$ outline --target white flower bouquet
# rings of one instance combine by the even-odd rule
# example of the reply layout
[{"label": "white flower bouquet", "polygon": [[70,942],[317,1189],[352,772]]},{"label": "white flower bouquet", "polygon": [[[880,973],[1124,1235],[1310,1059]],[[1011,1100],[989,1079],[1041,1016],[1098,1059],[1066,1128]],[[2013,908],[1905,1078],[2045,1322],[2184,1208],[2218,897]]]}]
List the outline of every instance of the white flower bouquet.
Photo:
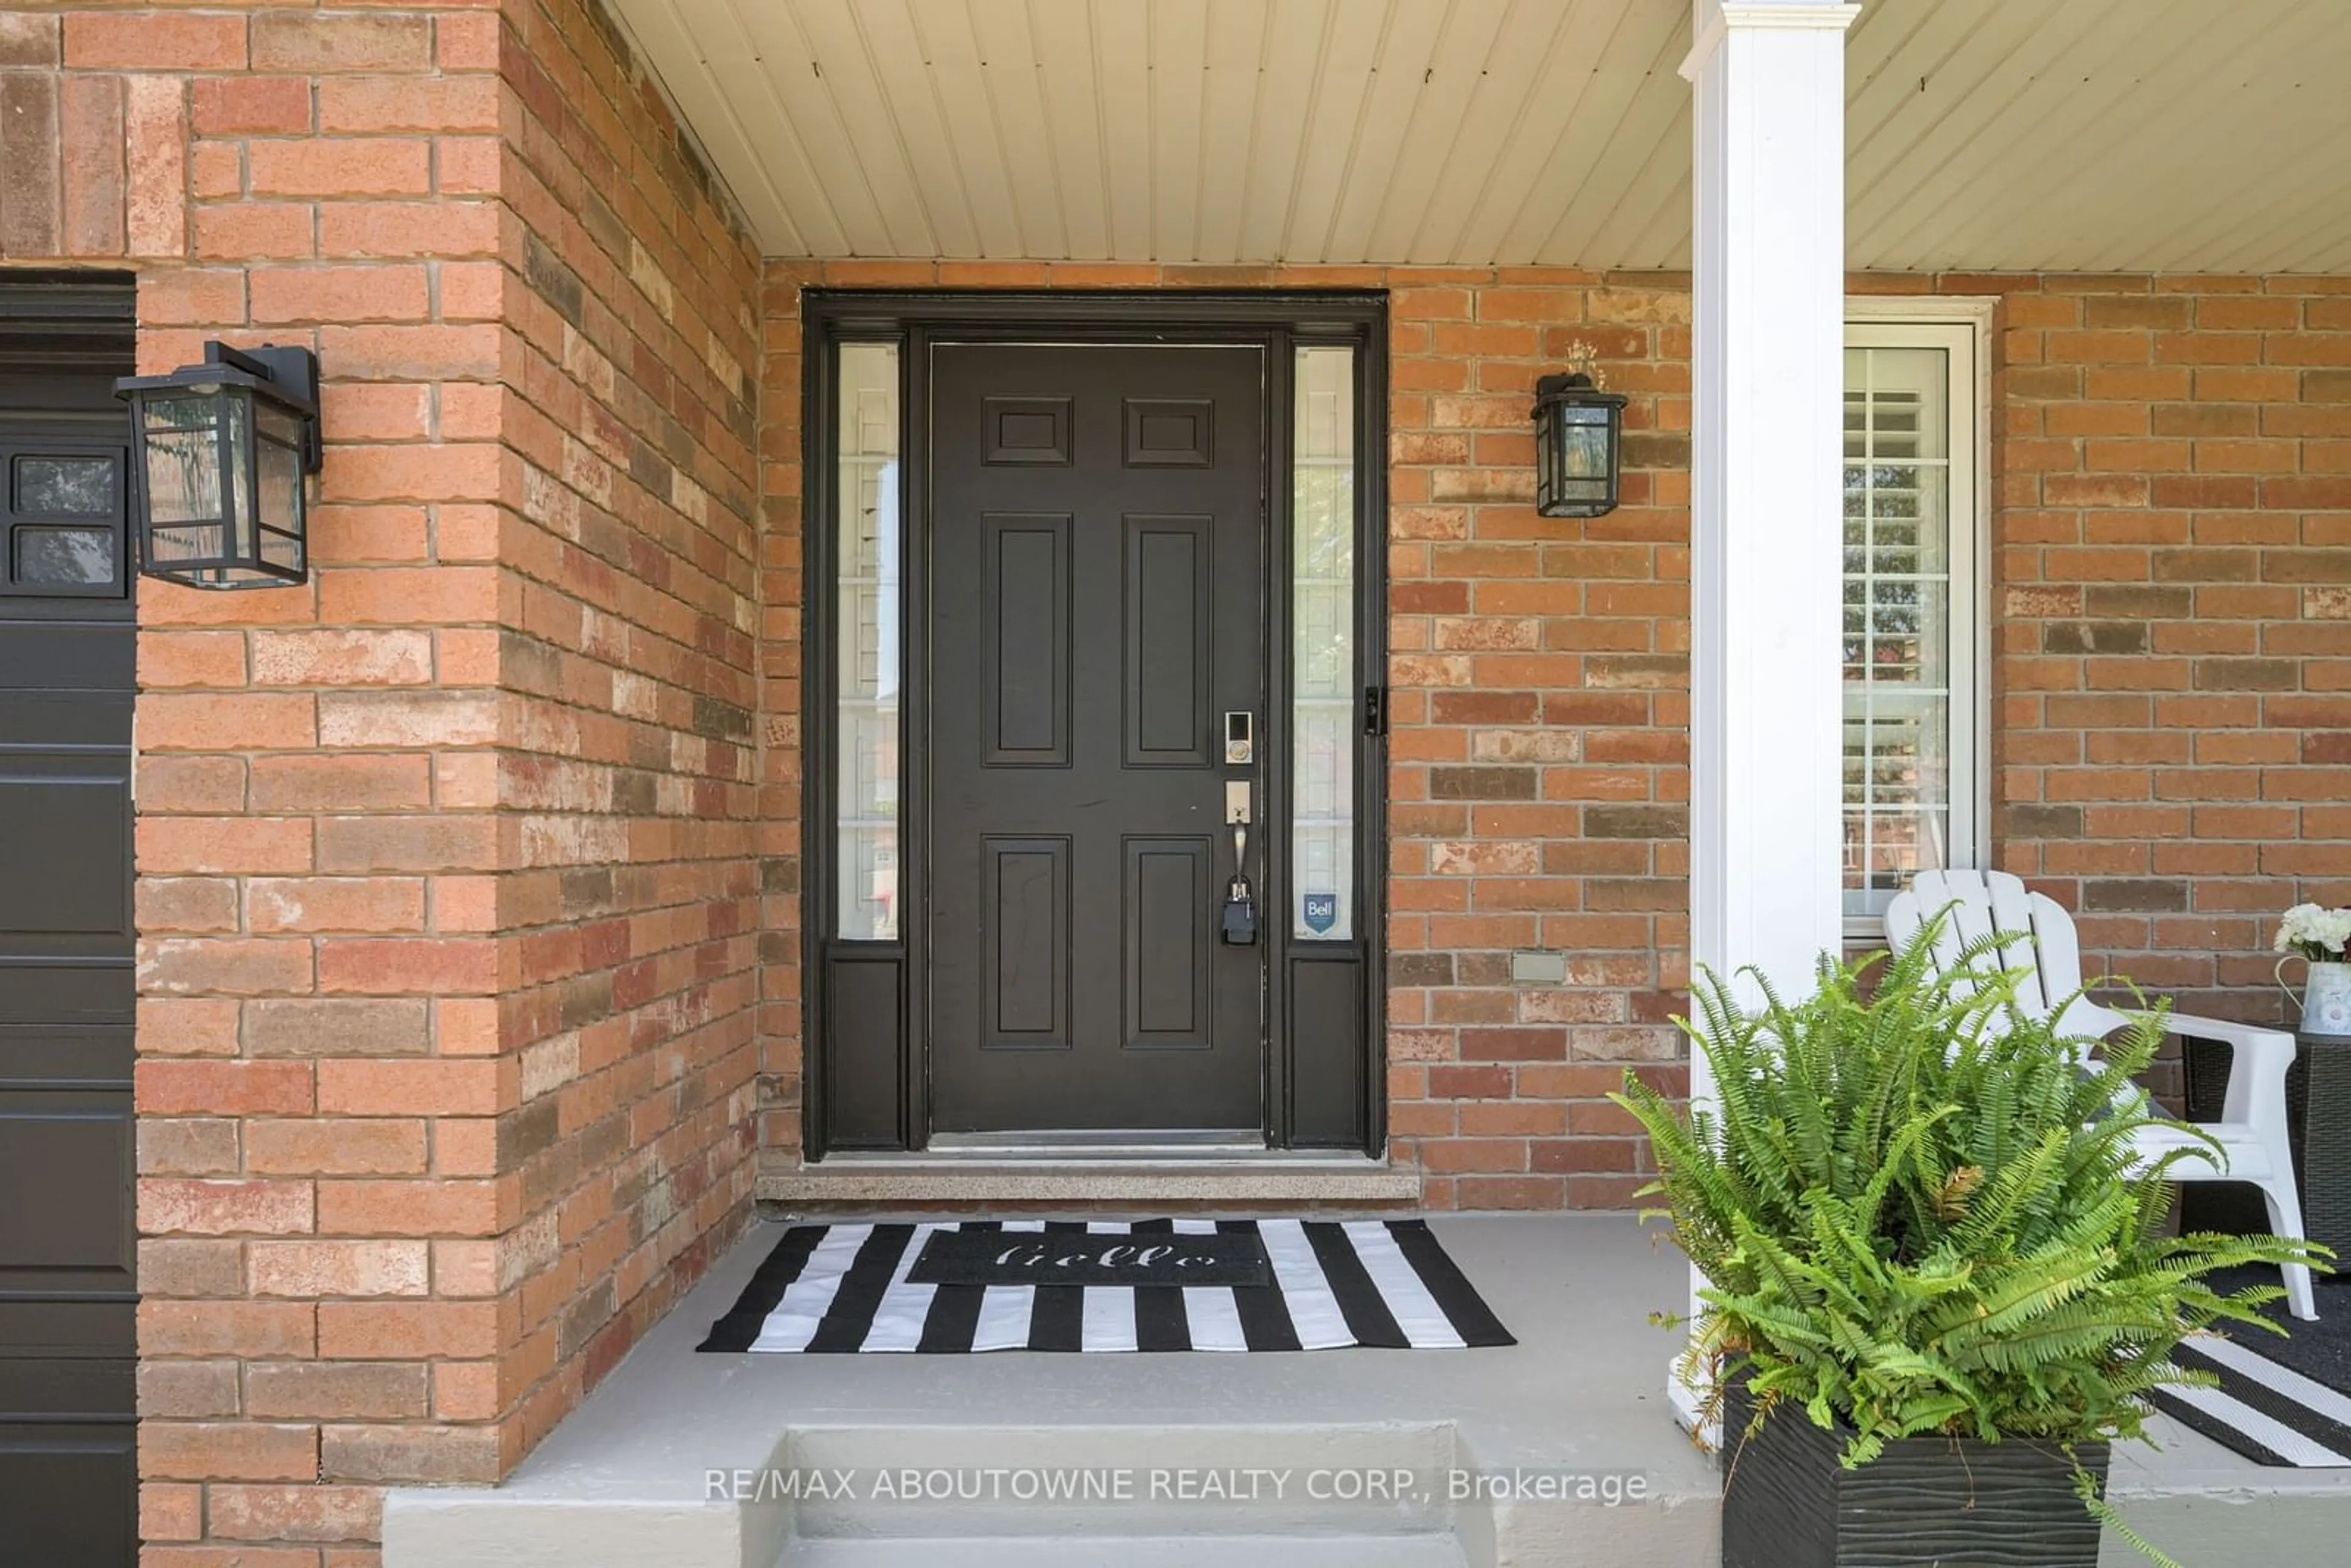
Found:
[{"label": "white flower bouquet", "polygon": [[2304,903],[2286,910],[2272,945],[2275,952],[2298,956],[2314,964],[2346,961],[2346,948],[2351,948],[2351,908],[2326,909],[2315,904]]}]

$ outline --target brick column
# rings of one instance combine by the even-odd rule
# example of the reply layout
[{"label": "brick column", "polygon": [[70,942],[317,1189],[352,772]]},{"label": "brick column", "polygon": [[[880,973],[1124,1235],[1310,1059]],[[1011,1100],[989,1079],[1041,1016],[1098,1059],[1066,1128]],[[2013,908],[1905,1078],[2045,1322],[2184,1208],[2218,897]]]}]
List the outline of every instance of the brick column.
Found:
[{"label": "brick column", "polygon": [[140,270],[141,369],[158,371],[194,357],[202,339],[307,343],[321,356],[327,463],[318,483],[310,585],[227,596],[141,584],[139,867],[142,1527],[152,1564],[335,1557],[374,1539],[383,1482],[493,1479],[520,1447],[501,1427],[501,1260],[521,1204],[501,1129],[517,1097],[517,1061],[500,1049],[500,626],[514,593],[497,560],[505,482],[496,412],[509,345],[503,314],[496,16],[420,8],[371,13],[68,14],[62,24],[68,96],[89,94],[80,69],[125,71],[129,238],[155,254]]},{"label": "brick column", "polygon": [[498,1252],[502,1317],[516,1338],[501,1367],[508,1451],[518,1454],[560,1420],[695,1280],[751,1217],[761,922],[759,715],[797,693],[761,694],[758,457],[758,260],[744,225],[601,9],[576,0],[509,0],[499,55],[510,128],[497,172],[506,205],[501,562],[508,575],[499,671],[506,692],[499,777],[506,878],[499,901],[503,1042],[519,1070],[514,1110],[498,1126],[500,1168],[515,1181],[514,1225]]}]

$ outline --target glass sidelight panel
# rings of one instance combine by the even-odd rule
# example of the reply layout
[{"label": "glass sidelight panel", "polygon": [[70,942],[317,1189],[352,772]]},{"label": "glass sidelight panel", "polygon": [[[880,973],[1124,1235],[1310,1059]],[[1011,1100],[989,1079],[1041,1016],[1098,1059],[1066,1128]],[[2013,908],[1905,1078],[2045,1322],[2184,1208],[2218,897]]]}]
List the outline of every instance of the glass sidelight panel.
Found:
[{"label": "glass sidelight panel", "polygon": [[901,555],[899,350],[894,343],[849,343],[840,347],[836,406],[838,413],[836,646],[837,672],[837,936],[843,940],[894,941],[899,934],[900,668],[900,562]]},{"label": "glass sidelight panel", "polygon": [[1918,871],[1973,863],[1970,712],[1973,707],[1971,475],[1962,356],[1972,340],[1958,331],[1898,327],[1851,329],[1845,356],[1843,610],[1844,897],[1848,916],[1871,917]]},{"label": "glass sidelight panel", "polygon": [[1351,940],[1357,929],[1353,887],[1357,673],[1355,612],[1355,351],[1353,347],[1311,346],[1295,350],[1292,498],[1292,733],[1291,927],[1294,940]]}]

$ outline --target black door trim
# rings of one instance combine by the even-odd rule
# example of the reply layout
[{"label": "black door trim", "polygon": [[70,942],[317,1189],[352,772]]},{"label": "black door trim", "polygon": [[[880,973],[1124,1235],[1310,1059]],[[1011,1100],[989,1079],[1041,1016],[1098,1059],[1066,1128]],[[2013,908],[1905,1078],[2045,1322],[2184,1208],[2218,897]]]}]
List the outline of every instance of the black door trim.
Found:
[{"label": "black door trim", "polygon": [[[935,340],[1262,344],[1268,352],[1266,509],[1271,582],[1289,583],[1291,347],[1343,342],[1357,349],[1357,643],[1362,679],[1384,686],[1386,658],[1386,295],[1374,291],[991,291],[808,289],[803,295],[801,842],[798,877],[777,866],[762,881],[771,893],[801,900],[803,1150],[811,1161],[838,1151],[922,1148],[930,1124],[923,1029],[924,920],[904,917],[897,943],[835,940],[834,780],[836,515],[833,384],[841,343],[886,341],[900,346],[902,541],[899,885],[902,910],[922,907],[927,805],[918,737],[925,735],[928,476],[919,416],[928,404],[928,346]],[[1362,920],[1353,944],[1289,944],[1287,835],[1270,835],[1284,853],[1269,857],[1263,926],[1270,940],[1264,1135],[1270,1147],[1352,1148],[1376,1156],[1384,1145],[1385,743],[1382,734],[1358,736],[1356,896]],[[1327,974],[1336,960],[1353,969],[1343,998],[1359,1009],[1360,1059],[1335,1062],[1327,1050],[1301,1064],[1290,1028],[1294,970]],[[1261,732],[1269,800],[1288,803],[1289,594],[1269,592],[1269,674],[1278,686]],[[841,1030],[857,1037],[856,1053],[828,1048]]]}]

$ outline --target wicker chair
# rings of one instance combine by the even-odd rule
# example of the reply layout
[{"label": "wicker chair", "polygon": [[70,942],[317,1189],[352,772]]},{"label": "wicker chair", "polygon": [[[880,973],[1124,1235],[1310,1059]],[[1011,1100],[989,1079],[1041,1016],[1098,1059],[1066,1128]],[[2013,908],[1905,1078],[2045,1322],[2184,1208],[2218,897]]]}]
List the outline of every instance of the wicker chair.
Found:
[{"label": "wicker chair", "polygon": [[[2132,1024],[2133,1016],[2082,998],[2079,946],[2071,917],[2062,906],[2007,873],[1922,872],[1886,911],[1885,928],[1888,942],[1898,948],[1947,907],[1951,912],[1936,941],[1936,957],[1947,969],[1968,943],[1996,932],[2025,935],[1999,954],[2003,967],[2028,969],[2018,1000],[2039,1016],[2071,996],[2060,1024],[2068,1034],[2101,1038]],[[2261,1190],[2273,1232],[2299,1240],[2305,1236],[2289,1143],[2285,1075],[2296,1054],[2294,1037],[2282,1030],[2174,1013],[2166,1020],[2172,1034],[2225,1042],[2232,1054],[2220,1120],[2199,1127],[2220,1145],[2220,1156],[2192,1134],[2149,1127],[2135,1138],[2136,1152],[2149,1161],[2180,1148],[2190,1154],[2171,1167],[2170,1177],[2179,1182],[2229,1180],[2247,1183]],[[2317,1318],[2310,1270],[2291,1264],[2283,1270],[2291,1312],[2304,1321]]]}]

